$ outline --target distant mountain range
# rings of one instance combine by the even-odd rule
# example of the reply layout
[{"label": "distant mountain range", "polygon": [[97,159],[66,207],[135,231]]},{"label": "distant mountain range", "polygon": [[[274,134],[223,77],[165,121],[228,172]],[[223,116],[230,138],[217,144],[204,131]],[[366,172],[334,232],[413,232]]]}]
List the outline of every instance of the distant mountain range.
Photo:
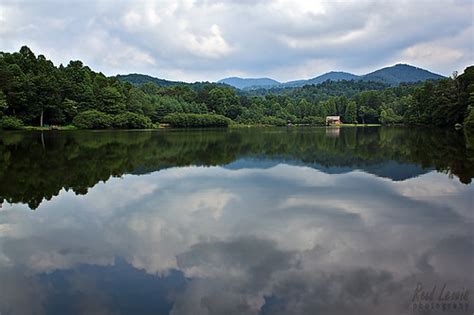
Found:
[{"label": "distant mountain range", "polygon": [[290,81],[283,84],[281,84],[285,87],[297,87],[307,85],[316,84],[314,85],[319,84],[328,80],[332,81],[336,81],[347,80],[347,81],[360,79],[360,76],[345,72],[340,72],[332,71],[316,77],[311,79],[306,80],[302,80]]},{"label": "distant mountain range", "polygon": [[[305,85],[316,85],[328,81],[355,80],[372,81],[384,83],[394,86],[398,85],[403,82],[416,82],[430,80],[437,80],[445,77],[420,68],[405,64],[397,64],[393,66],[380,69],[364,75],[357,75],[346,72],[342,72],[332,71],[310,79],[304,80],[297,80],[282,83],[270,78],[248,78],[230,77],[217,81],[217,83],[226,84],[242,90],[258,89],[262,88],[289,87],[301,87]],[[171,86],[181,84],[185,84],[184,82],[164,80],[147,75],[139,74],[116,75],[116,77],[122,81],[131,83],[135,85],[140,85],[148,82],[152,82],[160,86]]]},{"label": "distant mountain range", "polygon": [[390,67],[386,67],[364,75],[357,75],[345,72],[338,72],[332,71],[310,79],[291,81],[283,83],[267,78],[254,79],[252,78],[237,78],[235,77],[223,79],[218,81],[220,83],[224,83],[235,87],[241,89],[270,88],[279,87],[300,87],[305,85],[318,84],[326,81],[357,80],[372,81],[385,83],[394,86],[404,82],[414,82],[430,80],[435,80],[443,78],[442,76],[420,68],[405,64],[398,64]]},{"label": "distant mountain range", "polygon": [[134,85],[141,85],[150,82],[157,84],[155,85],[164,86],[171,86],[175,85],[184,84],[184,82],[175,81],[171,81],[150,76],[149,75],[139,74],[134,73],[134,74],[121,75],[117,75],[116,78],[124,82],[128,82]]},{"label": "distant mountain range", "polygon": [[281,85],[281,83],[277,81],[270,78],[244,78],[234,77],[230,77],[218,81],[218,83],[222,83],[230,85],[235,87],[239,89],[244,89],[248,88],[257,87],[262,88],[260,87],[268,88],[273,87],[279,85]]}]

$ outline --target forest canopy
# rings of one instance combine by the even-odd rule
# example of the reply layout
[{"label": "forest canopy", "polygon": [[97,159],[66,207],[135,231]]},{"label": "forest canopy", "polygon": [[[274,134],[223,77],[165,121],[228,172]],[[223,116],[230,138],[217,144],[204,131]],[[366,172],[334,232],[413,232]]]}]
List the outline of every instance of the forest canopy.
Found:
[{"label": "forest canopy", "polygon": [[207,82],[189,84],[176,82],[162,86],[159,81],[134,84],[93,71],[80,61],[71,61],[65,66],[56,66],[42,55],[36,56],[28,47],[24,46],[17,53],[0,52],[0,129],[20,129],[24,125],[74,125],[79,128],[152,128],[173,118],[174,125],[188,127],[201,126],[224,126],[230,123],[276,125],[285,125],[290,122],[296,124],[324,124],[326,115],[339,115],[344,123],[425,124],[440,126],[452,126],[462,124],[474,129],[474,66],[467,67],[463,74],[440,80],[406,84],[391,87],[381,82],[351,81],[327,81],[317,85],[271,90],[241,91],[227,85]]}]

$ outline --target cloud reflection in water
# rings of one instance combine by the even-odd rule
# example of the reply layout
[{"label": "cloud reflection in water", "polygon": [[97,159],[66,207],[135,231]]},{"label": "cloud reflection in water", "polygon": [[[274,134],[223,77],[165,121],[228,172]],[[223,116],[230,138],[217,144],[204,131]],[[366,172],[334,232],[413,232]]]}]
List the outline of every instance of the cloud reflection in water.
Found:
[{"label": "cloud reflection in water", "polygon": [[[7,314],[52,313],[64,311],[58,301],[63,300],[71,313],[123,313],[134,310],[144,314],[169,311],[173,314],[305,314],[328,313],[401,314],[410,312],[410,300],[417,282],[422,281],[427,285],[444,282],[473,289],[472,266],[474,262],[473,186],[462,184],[439,173],[431,172],[416,178],[396,182],[359,171],[342,174],[327,174],[308,167],[280,164],[267,169],[247,169],[231,170],[220,167],[194,167],[172,168],[142,176],[128,175],[97,184],[84,196],[64,191],[48,202],[43,202],[35,213],[20,205],[4,205],[0,212],[0,277],[2,285],[11,289],[0,291],[0,311]],[[139,299],[140,293],[156,292],[155,298]],[[128,296],[127,302],[119,303],[121,296]]]}]

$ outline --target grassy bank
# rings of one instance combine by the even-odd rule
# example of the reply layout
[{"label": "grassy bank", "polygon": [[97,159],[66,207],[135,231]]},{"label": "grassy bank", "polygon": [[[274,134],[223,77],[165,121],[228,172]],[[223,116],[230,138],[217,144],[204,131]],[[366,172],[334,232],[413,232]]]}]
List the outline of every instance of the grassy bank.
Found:
[{"label": "grassy bank", "polygon": [[45,131],[64,130],[77,130],[77,128],[75,126],[71,125],[66,125],[64,126],[59,126],[51,127],[29,126],[24,126],[19,130],[38,131]]},{"label": "grassy bank", "polygon": [[342,124],[338,126],[346,127],[348,126],[363,127],[369,127],[378,126],[382,126],[382,124]]},{"label": "grassy bank", "polygon": [[[23,126],[16,130],[39,131],[57,131],[80,130],[73,125],[66,125],[64,126],[47,127],[31,126]],[[292,124],[294,125],[284,127],[328,127],[332,128],[341,127],[369,127],[382,126],[382,124],[345,124],[329,126],[320,125]],[[246,124],[232,123],[227,127],[236,129],[241,128],[262,128],[277,127],[279,126],[264,124]],[[165,123],[161,124],[155,124],[152,129],[167,129],[171,128],[176,129],[184,129],[181,127],[171,126],[170,124]],[[109,129],[114,130],[113,127]],[[115,129],[116,130],[122,130],[120,129]]]}]

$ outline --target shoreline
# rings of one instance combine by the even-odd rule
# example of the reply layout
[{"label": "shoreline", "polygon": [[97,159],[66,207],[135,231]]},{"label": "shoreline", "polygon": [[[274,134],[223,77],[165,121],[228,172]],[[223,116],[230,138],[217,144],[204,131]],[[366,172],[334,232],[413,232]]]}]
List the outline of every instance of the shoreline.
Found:
[{"label": "shoreline", "polygon": [[[56,126],[53,128],[49,127],[29,126],[25,126],[19,129],[0,129],[0,132],[5,131],[67,131],[90,130],[107,130],[111,131],[130,130],[158,130],[171,129],[175,130],[186,129],[217,129],[211,127],[207,128],[197,127],[184,128],[178,127],[173,127],[164,125],[160,125],[156,128],[136,129],[120,129],[116,128],[98,129],[81,129],[76,127],[72,125],[68,125],[64,126]],[[253,125],[239,124],[234,124],[227,127],[218,129],[229,129],[252,128],[294,128],[292,127],[301,128],[301,127],[308,128],[330,128],[353,127],[371,127],[394,126],[407,126],[402,124],[393,125],[373,124],[350,124],[328,125],[330,126],[322,125],[318,125],[298,124],[282,126],[268,125],[257,124]]]}]

